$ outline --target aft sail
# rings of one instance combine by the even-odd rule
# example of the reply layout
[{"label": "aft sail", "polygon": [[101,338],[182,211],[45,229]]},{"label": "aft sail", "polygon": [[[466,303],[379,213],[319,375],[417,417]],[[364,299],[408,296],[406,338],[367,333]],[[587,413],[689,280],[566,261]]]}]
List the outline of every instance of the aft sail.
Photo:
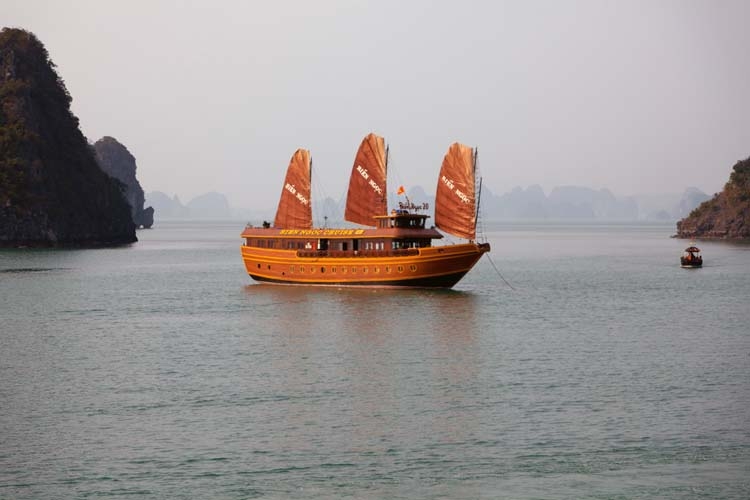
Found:
[{"label": "aft sail", "polygon": [[282,190],[277,211],[274,222],[274,227],[288,229],[312,229],[312,212],[310,199],[311,191],[311,159],[309,150],[298,149],[291,158]]},{"label": "aft sail", "polygon": [[475,179],[476,153],[472,148],[455,142],[450,147],[443,161],[437,185],[435,205],[435,225],[442,230],[455,236],[471,240],[475,239],[476,224]]},{"label": "aft sail", "polygon": [[375,227],[376,223],[373,217],[387,214],[387,192],[386,188],[387,154],[384,138],[370,132],[363,140],[357,152],[351,173],[344,219],[358,224]]}]

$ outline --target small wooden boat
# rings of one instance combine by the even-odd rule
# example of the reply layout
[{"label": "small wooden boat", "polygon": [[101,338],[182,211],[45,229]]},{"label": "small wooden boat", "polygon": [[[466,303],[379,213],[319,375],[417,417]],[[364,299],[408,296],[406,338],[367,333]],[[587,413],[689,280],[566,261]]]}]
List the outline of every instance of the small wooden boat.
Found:
[{"label": "small wooden boat", "polygon": [[681,257],[681,267],[686,268],[697,268],[702,267],[703,260],[698,247],[692,245],[686,248]]},{"label": "small wooden boat", "polygon": [[[377,287],[422,287],[449,288],[456,284],[490,248],[489,243],[475,242],[478,192],[475,188],[476,150],[458,143],[451,145],[441,167],[436,194],[435,227],[427,227],[428,216],[417,212],[427,208],[426,204],[417,206],[408,201],[388,212],[386,194],[387,147],[383,138],[370,133],[362,142],[352,169],[345,213],[345,220],[366,227],[314,228],[310,204],[310,181],[311,161],[309,151],[301,149],[294,154],[290,163],[273,225],[269,222],[260,227],[247,226],[241,236],[244,241],[241,251],[246,270],[252,279],[261,282],[281,284]],[[433,245],[444,236],[437,229],[469,241],[451,245]]]}]

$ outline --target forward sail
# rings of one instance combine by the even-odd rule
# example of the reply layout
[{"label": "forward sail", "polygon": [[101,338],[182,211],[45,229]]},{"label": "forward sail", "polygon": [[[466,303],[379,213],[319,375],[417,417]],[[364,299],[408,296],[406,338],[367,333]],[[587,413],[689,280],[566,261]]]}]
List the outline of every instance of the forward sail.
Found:
[{"label": "forward sail", "polygon": [[312,229],[312,212],[310,200],[311,190],[311,159],[309,150],[298,149],[291,158],[281,194],[277,211],[274,222],[274,227],[288,229]]},{"label": "forward sail", "polygon": [[457,237],[474,240],[476,232],[475,168],[476,164],[476,154],[473,148],[454,142],[450,147],[443,160],[437,186],[435,205],[435,225],[442,230]]},{"label": "forward sail", "polygon": [[387,193],[386,186],[387,164],[387,154],[384,138],[370,132],[363,140],[357,152],[350,177],[345,214],[345,220],[359,224],[375,227],[376,223],[373,217],[387,214]]}]

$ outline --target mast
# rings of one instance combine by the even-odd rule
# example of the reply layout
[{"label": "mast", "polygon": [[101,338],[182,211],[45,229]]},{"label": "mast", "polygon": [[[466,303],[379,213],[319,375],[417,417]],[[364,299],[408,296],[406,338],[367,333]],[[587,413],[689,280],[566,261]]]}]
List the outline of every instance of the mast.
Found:
[{"label": "mast", "polygon": [[[474,222],[474,232],[476,235],[476,228],[479,216],[480,203],[481,199],[482,185],[482,177],[479,177],[479,184],[477,193],[476,198],[475,217]],[[474,148],[473,163],[473,174],[476,179],[477,162],[478,152],[478,148]]]},{"label": "mast", "polygon": [[[389,146],[390,145],[386,144],[385,157],[385,168],[384,166],[385,173],[384,177],[387,185],[388,164],[389,158]],[[383,196],[383,202],[385,209],[385,213],[389,212],[388,211],[388,193],[387,189],[384,189]]]}]

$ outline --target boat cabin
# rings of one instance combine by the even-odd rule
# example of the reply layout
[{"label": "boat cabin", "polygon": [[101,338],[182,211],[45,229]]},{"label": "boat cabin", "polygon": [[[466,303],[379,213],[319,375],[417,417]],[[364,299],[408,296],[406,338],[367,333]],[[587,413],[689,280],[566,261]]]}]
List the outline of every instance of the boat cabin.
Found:
[{"label": "boat cabin", "polygon": [[248,247],[283,250],[296,250],[299,256],[308,256],[313,253],[319,257],[371,256],[378,255],[386,256],[404,254],[409,251],[432,246],[432,240],[442,238],[442,234],[433,228],[426,228],[427,215],[411,213],[407,210],[393,210],[389,215],[375,216],[375,229],[360,229],[354,228],[332,229],[325,228],[309,229],[282,229],[265,227],[261,228],[249,226],[242,235]]},{"label": "boat cabin", "polygon": [[382,216],[376,216],[377,227],[382,229],[391,228],[419,228],[424,229],[425,227],[426,220],[430,216],[419,214],[413,214],[406,210],[401,209],[397,210],[392,210],[390,215]]}]

